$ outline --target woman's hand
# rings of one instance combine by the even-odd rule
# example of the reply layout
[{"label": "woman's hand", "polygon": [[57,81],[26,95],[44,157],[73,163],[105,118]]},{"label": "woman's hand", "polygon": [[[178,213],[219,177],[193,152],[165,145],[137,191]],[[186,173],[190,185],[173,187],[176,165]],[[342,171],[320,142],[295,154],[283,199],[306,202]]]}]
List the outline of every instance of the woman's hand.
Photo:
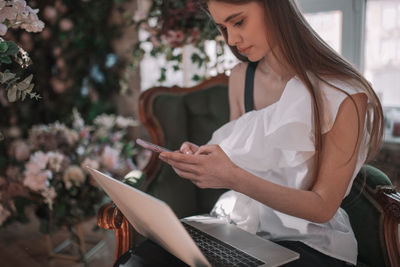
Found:
[{"label": "woman's hand", "polygon": [[196,145],[190,142],[184,142],[181,146],[179,151],[182,153],[187,154],[194,154],[199,150],[199,146]]},{"label": "woman's hand", "polygon": [[189,154],[177,152],[162,152],[159,157],[165,162],[171,165],[177,174],[183,178],[191,180],[195,185],[201,188],[231,188],[233,183],[232,175],[237,167],[229,158],[221,148],[217,145],[207,145],[199,147],[194,154]]}]

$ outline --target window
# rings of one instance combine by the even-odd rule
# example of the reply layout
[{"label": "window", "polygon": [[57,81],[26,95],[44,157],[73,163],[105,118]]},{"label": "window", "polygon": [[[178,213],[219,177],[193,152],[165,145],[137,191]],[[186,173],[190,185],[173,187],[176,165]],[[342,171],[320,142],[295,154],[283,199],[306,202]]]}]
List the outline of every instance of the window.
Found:
[{"label": "window", "polygon": [[[337,51],[339,52],[357,67],[371,83],[382,103],[385,114],[385,140],[391,142],[400,142],[400,137],[394,136],[393,125],[400,122],[400,0],[337,0],[333,1],[327,0],[298,0],[309,23],[322,38]],[[331,24],[330,28],[326,26],[328,20]],[[341,26],[342,34],[337,32]],[[342,50],[337,48],[341,42]],[[342,12],[341,20],[338,12]]]},{"label": "window", "polygon": [[363,38],[364,14],[365,4],[365,0],[298,0],[299,5],[307,20],[316,32],[334,49],[340,53],[360,70],[363,68],[363,44],[362,46]]},{"label": "window", "polygon": [[342,54],[342,29],[343,15],[342,11],[338,10],[323,12],[313,13],[304,14],[306,19],[317,33],[321,36],[321,38],[337,52]]},{"label": "window", "polygon": [[378,0],[367,0],[366,19],[365,63],[364,73],[366,77],[372,84],[374,88],[381,100],[383,105],[387,108],[394,107],[400,108],[400,18],[400,1],[396,0],[376,1]]}]

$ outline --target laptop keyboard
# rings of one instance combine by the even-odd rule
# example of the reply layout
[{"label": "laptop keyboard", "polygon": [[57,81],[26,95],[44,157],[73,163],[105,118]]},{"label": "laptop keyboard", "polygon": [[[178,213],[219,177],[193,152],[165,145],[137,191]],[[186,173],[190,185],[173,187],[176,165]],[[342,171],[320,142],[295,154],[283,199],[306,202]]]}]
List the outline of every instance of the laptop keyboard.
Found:
[{"label": "laptop keyboard", "polygon": [[182,222],[183,225],[205,256],[212,266],[224,267],[227,266],[244,266],[248,267],[253,266],[259,266],[265,264],[265,263],[217,239],[191,226],[184,222]]}]

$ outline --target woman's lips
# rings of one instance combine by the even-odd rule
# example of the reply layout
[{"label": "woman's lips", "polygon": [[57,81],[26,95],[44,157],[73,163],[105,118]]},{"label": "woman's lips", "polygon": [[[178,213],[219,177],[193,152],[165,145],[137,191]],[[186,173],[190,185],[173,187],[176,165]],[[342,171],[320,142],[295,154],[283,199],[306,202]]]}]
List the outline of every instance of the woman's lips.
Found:
[{"label": "woman's lips", "polygon": [[242,54],[248,54],[249,50],[253,47],[251,46],[249,46],[245,48],[238,48],[239,52]]}]

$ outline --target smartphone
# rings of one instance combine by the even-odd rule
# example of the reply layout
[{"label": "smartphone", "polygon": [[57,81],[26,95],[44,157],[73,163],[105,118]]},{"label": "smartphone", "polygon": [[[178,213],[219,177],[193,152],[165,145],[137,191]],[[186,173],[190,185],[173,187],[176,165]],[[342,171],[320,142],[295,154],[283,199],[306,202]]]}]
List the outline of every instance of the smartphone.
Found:
[{"label": "smartphone", "polygon": [[136,141],[136,143],[144,148],[152,151],[157,153],[166,152],[172,152],[172,151],[168,149],[154,144],[143,140],[139,138],[137,138]]}]

